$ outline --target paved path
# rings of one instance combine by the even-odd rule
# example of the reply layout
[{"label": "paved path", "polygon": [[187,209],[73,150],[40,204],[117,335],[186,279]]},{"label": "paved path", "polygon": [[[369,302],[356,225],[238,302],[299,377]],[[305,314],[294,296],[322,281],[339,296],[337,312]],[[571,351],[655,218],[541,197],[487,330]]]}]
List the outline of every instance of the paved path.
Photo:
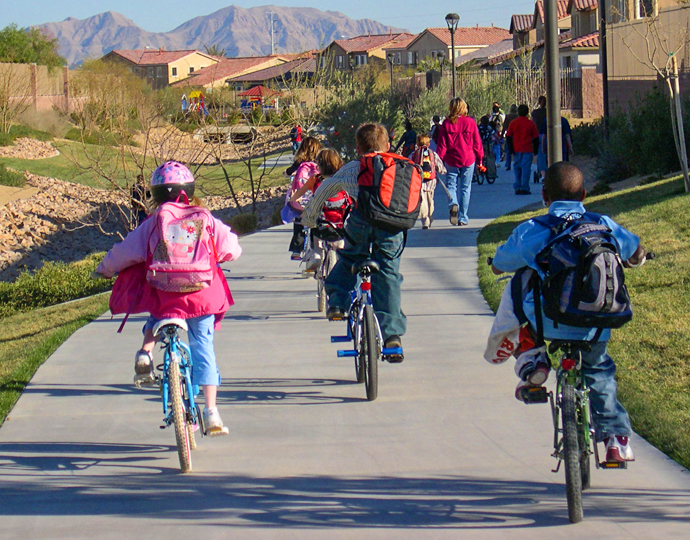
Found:
[{"label": "paved path", "polygon": [[129,323],[123,336],[115,334],[118,323],[105,316],[77,332],[41,367],[0,432],[0,536],[3,540],[63,538],[76,539],[170,538],[304,539],[613,538],[687,538],[690,530],[690,474],[637,437],[634,442],[638,460],[628,471],[593,471],[593,488],[584,495],[586,520],[577,526],[568,524],[562,473],[552,475],[550,412],[545,406],[526,407],[512,397],[516,381],[510,365],[490,366],[480,357],[493,317],[478,290],[476,274],[476,226],[501,213],[539,197],[514,197],[509,180],[474,188],[471,228],[450,228],[439,189],[437,220],[430,231],[412,230],[404,261],[404,305],[409,321],[404,364],[380,366],[379,398],[371,403],[364,399],[364,386],[355,384],[352,359],[337,359],[328,335],[341,333],[343,324],[329,323],[315,311],[314,282],[298,278],[296,265],[288,260],[289,229],[283,226],[243,239],[244,257],[228,267],[237,302],[215,340],[224,379],[220,394],[221,411],[232,434],[227,439],[203,439],[194,455],[195,473],[179,475],[172,430],[158,430],[162,414],[155,392],[132,388],[131,358],[140,343],[140,318]]}]

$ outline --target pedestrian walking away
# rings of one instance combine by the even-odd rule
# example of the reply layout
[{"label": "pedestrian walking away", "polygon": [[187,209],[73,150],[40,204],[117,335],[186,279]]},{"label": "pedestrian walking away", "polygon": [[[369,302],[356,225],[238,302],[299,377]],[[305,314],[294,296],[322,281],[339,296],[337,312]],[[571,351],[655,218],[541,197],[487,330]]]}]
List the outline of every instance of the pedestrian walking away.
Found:
[{"label": "pedestrian walking away", "polygon": [[417,139],[417,149],[408,157],[422,168],[422,176],[423,180],[421,193],[422,197],[419,218],[422,222],[423,229],[428,229],[433,221],[434,207],[434,194],[439,175],[443,175],[447,172],[442,161],[436,152],[430,148],[430,138],[426,135],[419,135]]},{"label": "pedestrian walking away", "polygon": [[513,154],[514,184],[515,195],[526,195],[531,194],[530,187],[530,177],[532,170],[533,156],[538,152],[539,142],[539,136],[537,128],[533,121],[528,118],[529,110],[527,104],[521,104],[518,108],[518,118],[512,121],[507,131],[506,137],[509,149]]},{"label": "pedestrian walking away", "polygon": [[468,212],[469,208],[472,180],[475,164],[481,164],[484,158],[484,152],[481,139],[477,125],[474,119],[468,116],[468,108],[466,102],[460,98],[453,98],[449,105],[449,113],[445,121],[441,124],[437,152],[447,170],[446,177],[446,183],[450,196],[449,207],[451,225],[467,225],[469,221]]}]

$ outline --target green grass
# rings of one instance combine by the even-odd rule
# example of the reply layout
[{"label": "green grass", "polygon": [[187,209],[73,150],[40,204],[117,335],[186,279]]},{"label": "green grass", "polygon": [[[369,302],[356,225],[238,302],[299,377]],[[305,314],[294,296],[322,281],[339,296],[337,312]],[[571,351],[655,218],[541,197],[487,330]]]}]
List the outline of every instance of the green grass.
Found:
[{"label": "green grass", "polygon": [[109,294],[103,294],[67,304],[45,308],[5,318],[0,326],[0,426],[36,370],[63,342],[77,330],[106,311],[108,306]]},{"label": "green grass", "polygon": [[[658,256],[640,269],[626,271],[626,280],[633,302],[634,320],[621,329],[613,331],[609,351],[618,367],[619,398],[630,413],[634,430],[685,467],[690,467],[690,371],[690,235],[689,215],[690,195],[684,194],[682,179],[673,178],[627,190],[593,197],[585,202],[588,210],[609,215],[619,223],[640,236],[645,247]],[[518,211],[495,220],[480,233],[478,240],[480,286],[491,308],[496,311],[505,282],[497,283],[485,261],[508,236],[516,225],[533,216],[545,213],[544,208],[537,211]]]},{"label": "green grass", "polygon": [[26,180],[23,174],[7,169],[4,164],[0,164],[0,185],[8,186],[13,187],[24,187],[26,184]]},{"label": "green grass", "polygon": [[[96,172],[88,169],[92,164],[86,155],[84,148],[80,142],[62,140],[52,143],[60,152],[59,156],[37,160],[30,160],[14,158],[0,158],[0,164],[17,171],[28,171],[34,174],[100,188],[110,187],[106,180],[100,179]],[[229,195],[225,175],[219,165],[200,167],[194,172],[198,179],[201,194]],[[121,172],[123,159],[117,149],[105,146],[87,144],[86,148],[89,155],[96,156],[106,170],[113,163],[117,163],[117,170]],[[235,191],[246,191],[250,189],[249,175],[244,163],[234,163],[226,166]],[[262,181],[262,187],[267,187],[285,184],[287,181],[282,174],[284,167],[278,167],[266,174]],[[138,167],[132,159],[125,157],[124,163],[129,173],[130,182],[138,173]],[[253,167],[255,182],[261,174],[258,161]],[[124,186],[124,176],[122,172],[115,174],[117,183]],[[155,165],[151,157],[147,162],[147,170],[152,171]]]}]

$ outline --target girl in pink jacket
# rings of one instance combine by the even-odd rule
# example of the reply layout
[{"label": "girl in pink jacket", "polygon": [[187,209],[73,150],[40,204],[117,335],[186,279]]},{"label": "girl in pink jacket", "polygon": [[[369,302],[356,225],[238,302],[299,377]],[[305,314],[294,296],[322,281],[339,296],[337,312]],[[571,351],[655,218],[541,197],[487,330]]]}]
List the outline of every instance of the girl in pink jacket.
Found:
[{"label": "girl in pink jacket", "polygon": [[[187,167],[177,162],[167,162],[156,168],[151,181],[151,192],[155,211],[120,243],[115,245],[106,255],[96,270],[97,274],[110,277],[119,272],[110,301],[111,313],[150,313],[144,327],[143,347],[135,354],[135,385],[152,385],[155,381],[152,353],[156,340],[151,329],[160,319],[181,318],[186,320],[193,365],[192,383],[201,387],[205,396],[204,423],[209,435],[228,434],[228,429],[224,427],[216,406],[217,389],[221,382],[213,346],[213,335],[228,308],[233,304],[227,282],[217,263],[238,259],[242,251],[237,238],[230,228],[212,216],[194,195],[194,177]],[[179,273],[164,283],[165,272],[152,272],[160,260],[190,268],[188,274],[201,282],[193,284],[179,284]],[[176,202],[183,195],[186,204]],[[197,272],[196,267],[206,270]],[[191,205],[187,203],[192,196]]]}]

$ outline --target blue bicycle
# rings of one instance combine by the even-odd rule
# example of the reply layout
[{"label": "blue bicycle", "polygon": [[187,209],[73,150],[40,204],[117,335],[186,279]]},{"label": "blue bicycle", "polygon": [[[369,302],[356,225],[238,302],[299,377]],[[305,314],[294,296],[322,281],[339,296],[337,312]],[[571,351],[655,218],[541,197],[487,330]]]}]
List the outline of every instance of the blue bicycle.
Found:
[{"label": "blue bicycle", "polygon": [[174,426],[181,472],[186,473],[192,471],[191,450],[196,449],[195,433],[201,426],[202,437],[205,432],[202,416],[194,398],[198,393],[198,387],[192,384],[192,361],[191,352],[187,344],[181,340],[179,334],[180,330],[188,331],[187,323],[182,319],[173,318],[160,320],[153,328],[154,336],[160,336],[162,349],[164,349],[163,364],[156,368],[163,375],[159,378],[164,417],[161,429]]}]

